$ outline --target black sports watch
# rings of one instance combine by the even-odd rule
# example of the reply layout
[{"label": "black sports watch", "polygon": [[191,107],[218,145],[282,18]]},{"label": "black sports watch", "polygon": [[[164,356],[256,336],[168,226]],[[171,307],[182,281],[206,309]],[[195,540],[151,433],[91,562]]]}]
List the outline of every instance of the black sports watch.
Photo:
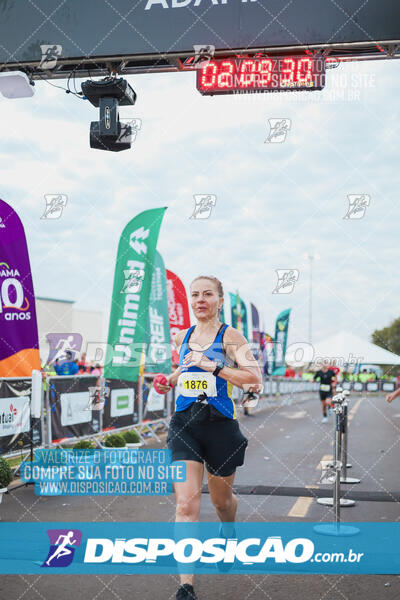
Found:
[{"label": "black sports watch", "polygon": [[219,360],[214,361],[217,365],[215,369],[211,375],[218,376],[219,373],[225,365],[223,361]]}]

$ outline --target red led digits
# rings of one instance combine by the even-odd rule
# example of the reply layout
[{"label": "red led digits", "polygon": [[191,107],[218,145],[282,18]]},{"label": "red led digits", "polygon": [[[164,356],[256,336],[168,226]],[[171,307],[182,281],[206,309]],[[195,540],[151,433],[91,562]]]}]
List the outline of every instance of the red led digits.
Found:
[{"label": "red led digits", "polygon": [[234,85],[234,60],[225,60],[220,65],[221,69],[218,78],[218,88],[222,89],[225,88],[229,88],[231,89]]},{"label": "red led digits", "polygon": [[325,60],[321,57],[297,57],[272,57],[242,58],[238,57],[214,59],[197,71],[197,88],[201,93],[206,95],[236,93],[254,91],[277,91],[322,89],[325,84]]},{"label": "red led digits", "polygon": [[297,61],[296,81],[303,83],[312,82],[312,73],[313,63],[310,58],[302,58]]},{"label": "red led digits", "polygon": [[253,86],[256,80],[255,76],[256,68],[258,65],[258,61],[254,59],[249,59],[247,60],[242,60],[240,66],[240,70],[239,85],[244,88]]},{"label": "red led digits", "polygon": [[210,61],[206,66],[201,69],[201,87],[205,89],[210,88],[215,88],[216,77],[218,70],[218,66],[214,61]]},{"label": "red led digits", "polygon": [[272,77],[272,66],[273,68],[272,60],[268,59],[263,59],[259,61],[259,68],[258,70],[260,74],[260,86],[263,87],[270,85]]},{"label": "red led digits", "polygon": [[294,59],[290,58],[286,58],[282,60],[282,66],[280,70],[281,81],[281,85],[289,85],[293,83],[295,74],[296,63]]}]

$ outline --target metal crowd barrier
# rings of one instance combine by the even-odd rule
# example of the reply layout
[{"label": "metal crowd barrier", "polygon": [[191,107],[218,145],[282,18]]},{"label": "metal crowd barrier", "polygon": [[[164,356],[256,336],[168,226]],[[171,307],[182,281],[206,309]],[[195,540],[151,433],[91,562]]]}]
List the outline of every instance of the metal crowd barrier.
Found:
[{"label": "metal crowd barrier", "polygon": [[[91,439],[98,440],[109,433],[116,433],[131,429],[136,431],[142,443],[146,442],[146,436],[150,435],[160,442],[157,432],[168,430],[170,417],[175,410],[175,389],[167,395],[157,398],[152,387],[153,374],[145,374],[137,383],[110,381],[108,397],[98,398],[106,393],[105,378],[88,375],[70,376],[49,376],[42,382],[41,372],[37,371],[33,373],[33,378],[0,378],[0,399],[16,399],[16,408],[22,397],[29,395],[29,433],[25,425],[25,431],[9,435],[6,444],[4,438],[6,437],[0,426],[0,455],[15,456],[22,451],[27,452],[39,447],[59,445],[66,442],[73,443],[82,439]],[[264,382],[264,388],[256,408],[251,408],[254,413],[269,407],[291,405],[294,399],[302,394],[319,391],[319,382],[279,377],[269,377]],[[344,390],[351,390],[355,392],[392,392],[396,387],[396,382],[382,381],[362,383],[345,381],[340,384]],[[234,387],[233,396],[239,406],[241,396],[241,389]],[[73,407],[70,402],[79,404],[74,410],[80,413],[80,417],[73,417]],[[97,391],[98,404],[93,406],[93,394]],[[111,407],[111,402],[114,407],[114,413]]]},{"label": "metal crowd barrier", "polygon": [[0,456],[11,458],[22,454],[33,453],[33,448],[42,446],[44,442],[45,431],[43,409],[43,391],[42,380],[40,371],[34,371],[31,377],[20,377],[0,378],[0,413],[4,415],[0,428]]},{"label": "metal crowd barrier", "polygon": [[155,401],[152,386],[153,375],[146,374],[144,378],[140,377],[138,383],[119,380],[106,380],[102,377],[86,376],[53,376],[47,378],[46,409],[48,417],[46,421],[46,445],[50,447],[67,443],[71,444],[84,439],[93,439],[99,447],[106,435],[131,430],[136,431],[143,445],[148,434],[160,442],[157,432],[161,429],[167,431],[171,408],[171,393]]},{"label": "metal crowd barrier", "polygon": [[317,382],[299,379],[293,379],[281,377],[270,377],[264,380],[264,386],[262,394],[260,394],[257,406],[251,409],[252,413],[258,412],[266,408],[271,407],[290,406],[296,397],[305,393],[315,392],[319,390],[319,383]]},{"label": "metal crowd barrier", "polygon": [[356,392],[367,392],[371,393],[376,392],[382,392],[387,393],[395,391],[396,387],[396,382],[394,381],[376,380],[378,381],[370,381],[366,382],[354,381],[355,382],[346,381],[340,382],[340,386],[345,390]]}]

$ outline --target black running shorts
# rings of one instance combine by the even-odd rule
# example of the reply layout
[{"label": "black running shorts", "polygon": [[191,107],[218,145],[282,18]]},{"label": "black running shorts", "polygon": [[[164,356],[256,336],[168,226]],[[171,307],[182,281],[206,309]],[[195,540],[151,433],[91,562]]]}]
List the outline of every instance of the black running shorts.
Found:
[{"label": "black running shorts", "polygon": [[238,466],[243,465],[245,452],[249,440],[240,432],[238,421],[225,416],[211,405],[195,402],[185,410],[175,412],[171,419],[167,439],[168,448],[172,451],[172,461],[185,460],[193,460],[201,463],[205,462],[207,471],[214,475],[225,477],[232,475]]},{"label": "black running shorts", "polygon": [[330,398],[332,397],[332,393],[331,391],[327,392],[323,391],[319,391],[320,399],[322,401],[327,400],[325,399]]}]

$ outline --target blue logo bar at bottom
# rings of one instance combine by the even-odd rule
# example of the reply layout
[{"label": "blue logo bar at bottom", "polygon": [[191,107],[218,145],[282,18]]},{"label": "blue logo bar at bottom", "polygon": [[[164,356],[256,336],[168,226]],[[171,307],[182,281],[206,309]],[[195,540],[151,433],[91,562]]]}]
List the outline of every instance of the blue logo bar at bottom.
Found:
[{"label": "blue logo bar at bottom", "polygon": [[96,523],[76,522],[22,523],[0,523],[0,574],[47,574],[51,573],[78,574],[134,574],[167,574],[190,573],[209,574],[221,572],[235,574],[323,574],[400,574],[400,523],[346,523],[339,525],[332,523],[284,523],[270,522],[203,523],[138,522]]}]

